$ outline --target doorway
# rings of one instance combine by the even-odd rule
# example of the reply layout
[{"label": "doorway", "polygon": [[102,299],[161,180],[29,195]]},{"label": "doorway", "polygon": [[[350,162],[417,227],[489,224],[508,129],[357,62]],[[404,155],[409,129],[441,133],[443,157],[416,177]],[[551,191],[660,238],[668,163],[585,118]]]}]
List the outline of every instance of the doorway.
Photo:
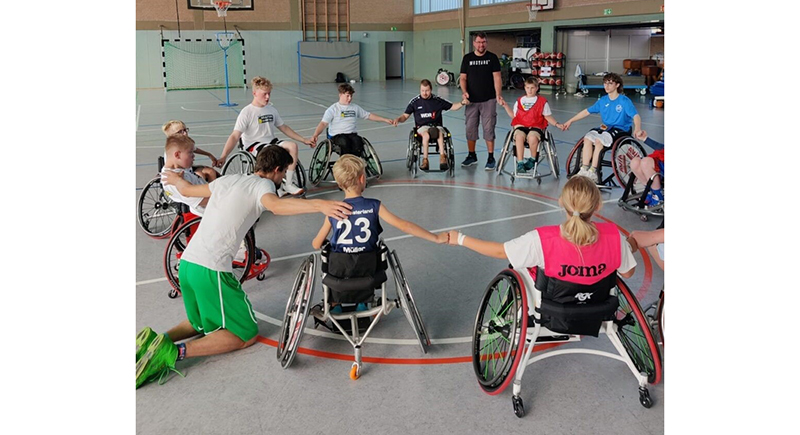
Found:
[{"label": "doorway", "polygon": [[385,76],[386,80],[397,79],[404,79],[404,42],[400,41],[387,41],[385,47]]}]

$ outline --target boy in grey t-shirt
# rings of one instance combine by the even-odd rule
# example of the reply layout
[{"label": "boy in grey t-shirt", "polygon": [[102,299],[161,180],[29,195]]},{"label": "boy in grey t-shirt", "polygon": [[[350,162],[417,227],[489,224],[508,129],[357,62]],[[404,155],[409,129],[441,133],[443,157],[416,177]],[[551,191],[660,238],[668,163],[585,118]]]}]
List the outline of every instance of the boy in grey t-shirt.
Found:
[{"label": "boy in grey t-shirt", "polygon": [[311,139],[313,143],[317,142],[318,137],[325,128],[329,126],[329,133],[331,140],[341,148],[341,154],[353,154],[362,157],[363,143],[356,131],[356,124],[358,118],[379,122],[383,122],[396,127],[397,122],[368,112],[355,104],[351,104],[352,98],[355,91],[351,85],[346,83],[338,85],[339,101],[330,106],[325,112]]}]

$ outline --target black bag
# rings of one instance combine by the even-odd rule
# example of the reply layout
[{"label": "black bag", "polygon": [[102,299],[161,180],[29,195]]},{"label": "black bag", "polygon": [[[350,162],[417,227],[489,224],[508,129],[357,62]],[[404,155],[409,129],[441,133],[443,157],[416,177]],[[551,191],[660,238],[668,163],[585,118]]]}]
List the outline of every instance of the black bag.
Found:
[{"label": "black bag", "polygon": [[343,73],[341,72],[337,72],[335,80],[336,83],[345,83],[346,81],[346,79]]}]

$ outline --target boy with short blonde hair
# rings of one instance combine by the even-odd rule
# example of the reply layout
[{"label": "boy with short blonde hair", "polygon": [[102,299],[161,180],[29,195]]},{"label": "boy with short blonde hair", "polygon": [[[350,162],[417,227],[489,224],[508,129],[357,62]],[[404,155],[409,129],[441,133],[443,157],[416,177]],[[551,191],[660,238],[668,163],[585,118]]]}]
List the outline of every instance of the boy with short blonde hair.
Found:
[{"label": "boy with short blonde hair", "polygon": [[[217,178],[220,175],[212,168],[217,164],[217,160],[214,155],[195,146],[195,154],[203,155],[209,158],[212,163],[212,167],[199,165],[193,166],[193,171],[202,177],[205,181],[210,182]],[[181,120],[169,120],[162,126],[162,130],[167,137],[178,134],[185,136],[188,136],[189,129]]]},{"label": "boy with short blonde hair", "polygon": [[[193,185],[197,185],[206,184],[206,180],[201,176],[194,172],[193,168],[193,164],[196,152],[195,141],[187,135],[181,134],[174,134],[167,137],[165,148],[165,164],[162,170],[162,174],[169,172],[175,172],[182,173],[184,180]],[[208,198],[188,197],[181,195],[175,186],[162,183],[165,195],[173,201],[185,204],[189,206],[191,213],[199,216],[203,215]]]}]

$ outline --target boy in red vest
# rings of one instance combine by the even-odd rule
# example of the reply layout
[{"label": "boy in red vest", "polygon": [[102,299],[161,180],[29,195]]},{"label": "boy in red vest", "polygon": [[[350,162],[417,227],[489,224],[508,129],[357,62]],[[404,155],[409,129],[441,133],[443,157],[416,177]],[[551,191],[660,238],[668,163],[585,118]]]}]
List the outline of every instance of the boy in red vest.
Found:
[{"label": "boy in red vest", "polygon": [[[546,99],[538,95],[539,87],[537,81],[533,76],[525,79],[525,89],[526,95],[519,98],[514,105],[513,110],[504,100],[500,103],[512,119],[511,124],[515,130],[514,137],[517,159],[517,173],[525,173],[533,168],[538,157],[538,144],[544,137],[544,133],[549,123],[562,130],[565,128],[552,116],[552,112]],[[533,158],[524,159],[524,146],[527,139]]]}]

